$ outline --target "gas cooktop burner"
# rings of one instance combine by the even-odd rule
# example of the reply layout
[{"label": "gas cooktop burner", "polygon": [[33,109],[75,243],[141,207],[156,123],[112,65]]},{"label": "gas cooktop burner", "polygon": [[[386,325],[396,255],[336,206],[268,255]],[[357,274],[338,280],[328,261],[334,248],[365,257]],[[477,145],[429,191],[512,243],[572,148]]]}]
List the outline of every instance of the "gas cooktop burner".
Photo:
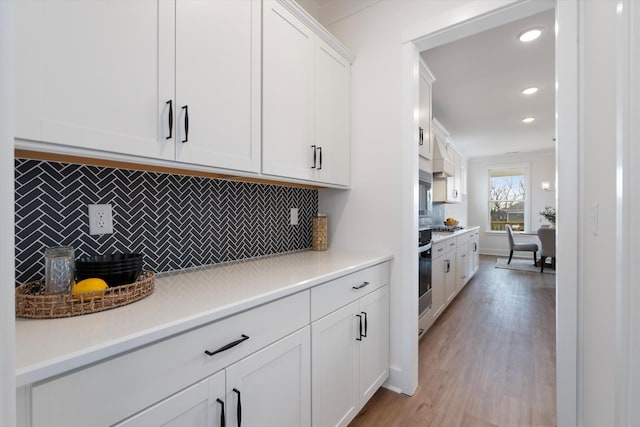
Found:
[{"label": "gas cooktop burner", "polygon": [[458,230],[464,229],[464,227],[460,226],[453,226],[437,225],[433,225],[431,229],[435,232],[454,232]]}]

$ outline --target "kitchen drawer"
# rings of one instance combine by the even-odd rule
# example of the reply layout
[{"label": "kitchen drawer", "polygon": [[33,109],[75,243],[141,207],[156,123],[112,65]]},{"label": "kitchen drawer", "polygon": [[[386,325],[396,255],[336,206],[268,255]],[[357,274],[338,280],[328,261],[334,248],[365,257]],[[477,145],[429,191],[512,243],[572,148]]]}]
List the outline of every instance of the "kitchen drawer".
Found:
[{"label": "kitchen drawer", "polygon": [[456,245],[459,246],[463,245],[469,242],[473,236],[473,232],[468,232],[458,236],[455,238],[456,242]]},{"label": "kitchen drawer", "polygon": [[[34,385],[32,389],[32,427],[57,426],[69,427],[93,425],[97,426],[111,425],[160,400],[175,392],[199,381],[279,339],[309,324],[309,291],[305,291],[180,334],[176,336],[60,377]],[[250,337],[234,347],[211,356],[205,355],[205,350],[213,351],[241,338],[243,334]]]},{"label": "kitchen drawer", "polygon": [[[315,287],[311,289],[311,320],[314,321],[335,310],[350,303],[367,294],[389,283],[389,263],[385,262],[334,280]],[[364,286],[365,282],[369,283]]]},{"label": "kitchen drawer", "polygon": [[435,259],[443,255],[452,249],[455,249],[457,245],[455,236],[445,240],[433,243],[432,246],[432,258]]}]

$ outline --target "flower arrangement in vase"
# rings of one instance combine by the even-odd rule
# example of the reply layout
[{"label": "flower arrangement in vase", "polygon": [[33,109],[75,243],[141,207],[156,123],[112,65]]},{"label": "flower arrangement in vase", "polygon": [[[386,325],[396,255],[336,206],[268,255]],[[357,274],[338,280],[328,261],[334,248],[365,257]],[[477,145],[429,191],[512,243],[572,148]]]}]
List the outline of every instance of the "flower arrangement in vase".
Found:
[{"label": "flower arrangement in vase", "polygon": [[553,225],[555,226],[556,222],[556,209],[552,207],[548,206],[545,206],[544,210],[538,213],[546,219]]}]

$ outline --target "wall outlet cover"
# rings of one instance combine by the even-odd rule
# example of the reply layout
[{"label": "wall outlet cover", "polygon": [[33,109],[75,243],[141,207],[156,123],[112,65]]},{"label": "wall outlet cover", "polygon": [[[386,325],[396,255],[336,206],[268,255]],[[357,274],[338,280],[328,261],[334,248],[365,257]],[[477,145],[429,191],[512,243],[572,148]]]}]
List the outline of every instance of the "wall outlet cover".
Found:
[{"label": "wall outlet cover", "polygon": [[290,225],[298,225],[299,221],[299,215],[298,208],[291,208],[290,211]]},{"label": "wall outlet cover", "polygon": [[90,235],[112,234],[113,232],[112,208],[110,204],[88,204],[89,221]]}]

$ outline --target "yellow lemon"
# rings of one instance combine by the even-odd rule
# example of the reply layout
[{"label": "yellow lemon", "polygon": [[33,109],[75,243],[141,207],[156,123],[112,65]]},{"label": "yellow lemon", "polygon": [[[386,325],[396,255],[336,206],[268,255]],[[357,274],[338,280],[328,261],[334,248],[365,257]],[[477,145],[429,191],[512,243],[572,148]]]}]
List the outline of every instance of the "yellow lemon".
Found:
[{"label": "yellow lemon", "polygon": [[81,281],[73,285],[72,290],[72,295],[76,298],[80,298],[80,294],[84,294],[83,297],[87,299],[94,297],[100,297],[104,295],[104,292],[108,287],[107,283],[102,279],[96,278],[89,278]]}]

